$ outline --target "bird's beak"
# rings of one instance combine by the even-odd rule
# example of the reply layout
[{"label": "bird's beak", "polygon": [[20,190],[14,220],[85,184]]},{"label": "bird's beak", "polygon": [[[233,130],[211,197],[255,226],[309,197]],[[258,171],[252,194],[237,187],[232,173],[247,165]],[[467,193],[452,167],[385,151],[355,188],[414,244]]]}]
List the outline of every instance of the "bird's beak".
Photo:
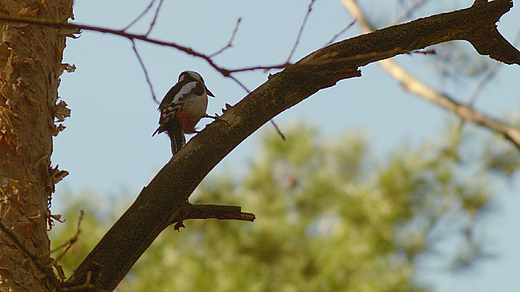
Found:
[{"label": "bird's beak", "polygon": [[206,87],[207,96],[208,95],[212,97],[215,97],[211,91]]}]

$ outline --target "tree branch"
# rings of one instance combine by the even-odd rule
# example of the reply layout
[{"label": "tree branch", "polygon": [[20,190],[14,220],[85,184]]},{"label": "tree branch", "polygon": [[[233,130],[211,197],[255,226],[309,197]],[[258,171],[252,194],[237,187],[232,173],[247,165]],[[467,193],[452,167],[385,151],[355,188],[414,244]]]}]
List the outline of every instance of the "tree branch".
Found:
[{"label": "tree branch", "polygon": [[225,77],[229,77],[238,82],[241,86],[245,88],[236,78],[232,78],[231,74],[237,72],[273,69],[280,68],[284,68],[289,64],[280,64],[272,66],[259,66],[234,69],[230,69],[219,66],[214,62],[211,55],[207,55],[191,48],[179,45],[175,43],[151,38],[146,34],[136,34],[127,32],[126,29],[112,29],[103,27],[81,24],[69,23],[61,21],[43,19],[16,17],[12,17],[0,15],[0,21],[3,21],[13,23],[25,23],[58,28],[63,30],[63,33],[70,36],[74,33],[79,33],[80,30],[86,30],[109,34],[124,37],[134,42],[136,40],[157,45],[169,47],[176,49],[194,57],[202,59],[208,63],[214,69]]},{"label": "tree branch", "polygon": [[182,207],[182,211],[177,214],[170,221],[168,225],[175,224],[175,230],[179,230],[180,227],[184,227],[183,220],[192,219],[209,219],[211,218],[219,220],[231,220],[248,221],[253,222],[256,218],[254,214],[250,213],[241,212],[241,207],[237,206],[216,205],[210,204],[195,204],[185,203]]},{"label": "tree branch", "polygon": [[[134,203],[106,234],[76,270],[66,285],[77,286],[88,282],[98,290],[113,290],[140,256],[160,233],[180,213],[188,198],[205,176],[231,151],[246,138],[275,116],[312,95],[321,89],[332,86],[342,79],[360,76],[359,67],[403,53],[421,49],[431,45],[454,40],[464,40],[475,41],[474,35],[485,35],[482,31],[496,31],[495,22],[513,6],[510,0],[496,0],[466,9],[432,16],[401,25],[391,27],[334,44],[317,51],[304,58],[295,65],[287,68],[281,72],[270,76],[269,80],[248,95],[236,105],[227,109],[223,115],[190,140],[161,170],[148,186],[144,188]],[[505,62],[520,64],[520,51],[512,52],[505,42],[494,42],[498,47],[478,51],[488,53]],[[482,45],[477,40],[475,46]],[[94,291],[90,287],[84,290]],[[92,277],[87,281],[89,273]]]},{"label": "tree branch", "polygon": [[[409,73],[401,66],[392,60],[381,60],[378,64],[386,71],[407,90],[421,97],[426,100],[438,105],[456,114],[465,121],[475,123],[499,134],[503,136],[510,141],[520,150],[520,131],[512,126],[473,109],[470,106],[459,103],[454,99],[446,94],[441,93],[427,85]],[[363,31],[368,32],[374,30],[373,26],[369,24],[357,4],[352,0],[342,0],[343,4],[353,17],[357,19]],[[505,45],[506,48],[510,46]]]}]

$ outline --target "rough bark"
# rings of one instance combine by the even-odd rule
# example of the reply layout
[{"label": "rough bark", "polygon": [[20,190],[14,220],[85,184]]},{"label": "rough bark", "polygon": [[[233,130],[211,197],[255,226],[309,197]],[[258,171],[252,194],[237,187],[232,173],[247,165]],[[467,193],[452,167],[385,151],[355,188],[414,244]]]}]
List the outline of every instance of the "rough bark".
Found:
[{"label": "rough bark", "polygon": [[[2,38],[0,45],[0,133],[0,219],[2,230],[0,230],[0,286],[2,291],[50,291],[57,283],[49,267],[50,259],[50,243],[47,235],[50,197],[54,189],[54,180],[59,172],[51,167],[52,137],[58,130],[54,123],[56,111],[57,93],[62,66],[62,53],[65,46],[65,36],[59,29],[16,23],[1,22]],[[72,0],[55,0],[39,1],[33,0],[17,1],[1,0],[0,5],[0,14],[12,17],[31,17],[64,21],[72,16]]]},{"label": "rough bark", "polygon": [[360,76],[358,68],[373,62],[436,44],[454,40],[469,40],[480,54],[484,54],[508,64],[520,64],[520,52],[508,43],[498,32],[495,25],[499,18],[512,7],[512,0],[498,0],[490,2],[480,0],[470,8],[421,19],[405,24],[391,27],[334,44],[313,53],[301,60],[296,65],[270,77],[268,81],[247,96],[235,106],[229,108],[221,118],[209,125],[186,145],[157,175],[148,186],[144,188],[138,198],[125,214],[120,218],[78,268],[67,285],[90,291],[99,290],[113,290],[140,256],[164,228],[171,223],[170,219],[182,213],[182,207],[195,188],[211,169],[235,147],[265,123],[278,114],[302,101],[321,89],[332,86],[339,80]]}]

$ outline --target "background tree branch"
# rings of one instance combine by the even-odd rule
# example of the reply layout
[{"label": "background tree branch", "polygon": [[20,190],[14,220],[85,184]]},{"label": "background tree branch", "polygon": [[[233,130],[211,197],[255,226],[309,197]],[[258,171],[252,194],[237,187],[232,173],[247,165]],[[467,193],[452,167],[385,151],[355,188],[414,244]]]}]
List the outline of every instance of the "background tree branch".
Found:
[{"label": "background tree branch", "polygon": [[113,290],[140,256],[158,235],[170,222],[170,218],[178,217],[182,206],[199,183],[227,154],[262,125],[278,114],[302,101],[321,89],[332,86],[339,80],[360,76],[358,68],[370,63],[440,43],[455,40],[467,40],[475,46],[478,52],[509,64],[520,64],[520,53],[503,39],[496,41],[492,47],[486,46],[476,36],[497,36],[495,22],[513,6],[510,0],[498,0],[479,4],[467,9],[436,15],[380,30],[337,43],[316,51],[279,73],[270,76],[268,81],[249,94],[240,102],[226,111],[223,116],[208,126],[196,136],[176,155],[165,165],[148,186],[144,188],[135,202],[114,225],[82,263],[68,282],[66,286],[76,286],[83,285],[88,290]]}]

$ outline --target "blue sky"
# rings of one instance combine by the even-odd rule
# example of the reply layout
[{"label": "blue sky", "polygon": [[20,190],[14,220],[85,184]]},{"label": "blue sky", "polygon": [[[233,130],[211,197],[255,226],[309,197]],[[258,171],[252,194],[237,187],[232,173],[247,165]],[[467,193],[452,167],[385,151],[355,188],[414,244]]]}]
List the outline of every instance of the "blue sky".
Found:
[{"label": "blue sky", "polygon": [[[63,61],[77,66],[77,72],[63,75],[59,93],[72,110],[72,117],[66,120],[67,129],[55,139],[53,164],[71,172],[57,187],[54,213],[61,213],[60,193],[78,193],[88,188],[106,196],[124,193],[136,196],[171,156],[167,135],[152,136],[158,121],[157,105],[152,99],[143,72],[127,39],[105,34],[85,31],[78,40],[68,40]],[[226,45],[239,17],[243,19],[232,48],[215,58],[219,65],[229,68],[275,64],[284,62],[292,48],[309,1],[294,0],[234,1],[165,1],[151,37],[175,42],[209,54]],[[339,82],[337,86],[323,90],[275,119],[282,128],[291,122],[303,120],[318,126],[324,136],[332,139],[340,133],[350,130],[367,132],[374,149],[379,156],[406,140],[415,145],[442,132],[449,113],[407,93],[374,63],[362,69],[363,77]],[[486,262],[470,273],[454,277],[427,271],[421,276],[428,280],[437,279],[443,291],[515,291],[520,285],[520,255],[519,214],[516,207],[520,205],[520,180],[518,174],[510,183],[498,182],[502,191],[498,196],[497,211],[481,222],[493,250],[499,254],[499,259]],[[137,43],[158,99],[175,83],[180,72],[188,69],[200,72],[216,98],[210,100],[208,114],[220,113],[225,103],[236,104],[246,93],[230,79],[225,79],[204,62],[172,49]],[[338,0],[317,0],[292,62],[321,47],[353,20]],[[148,5],[147,1],[132,2],[119,0],[76,0],[74,10],[77,23],[120,29],[126,26]],[[506,66],[484,90],[476,106],[496,116],[509,109],[520,108],[520,66]],[[463,100],[469,97],[476,81],[453,83],[435,77],[435,70],[425,56],[397,56],[398,61],[431,85],[439,87]],[[238,172],[246,168],[256,151],[259,135],[254,133],[211,172]],[[390,22],[401,13],[401,7],[393,1],[360,1],[363,8],[372,12],[371,17],[382,23]],[[434,1],[419,11],[413,18],[469,7],[473,1]],[[520,9],[515,7],[499,22],[499,30],[512,41],[520,27]],[[236,75],[250,90],[265,82],[267,75],[261,71]],[[151,17],[146,17],[130,30],[140,34],[147,30]],[[360,30],[355,25],[341,37],[346,38],[359,34]],[[274,131],[271,125],[265,125],[262,131]]]}]

